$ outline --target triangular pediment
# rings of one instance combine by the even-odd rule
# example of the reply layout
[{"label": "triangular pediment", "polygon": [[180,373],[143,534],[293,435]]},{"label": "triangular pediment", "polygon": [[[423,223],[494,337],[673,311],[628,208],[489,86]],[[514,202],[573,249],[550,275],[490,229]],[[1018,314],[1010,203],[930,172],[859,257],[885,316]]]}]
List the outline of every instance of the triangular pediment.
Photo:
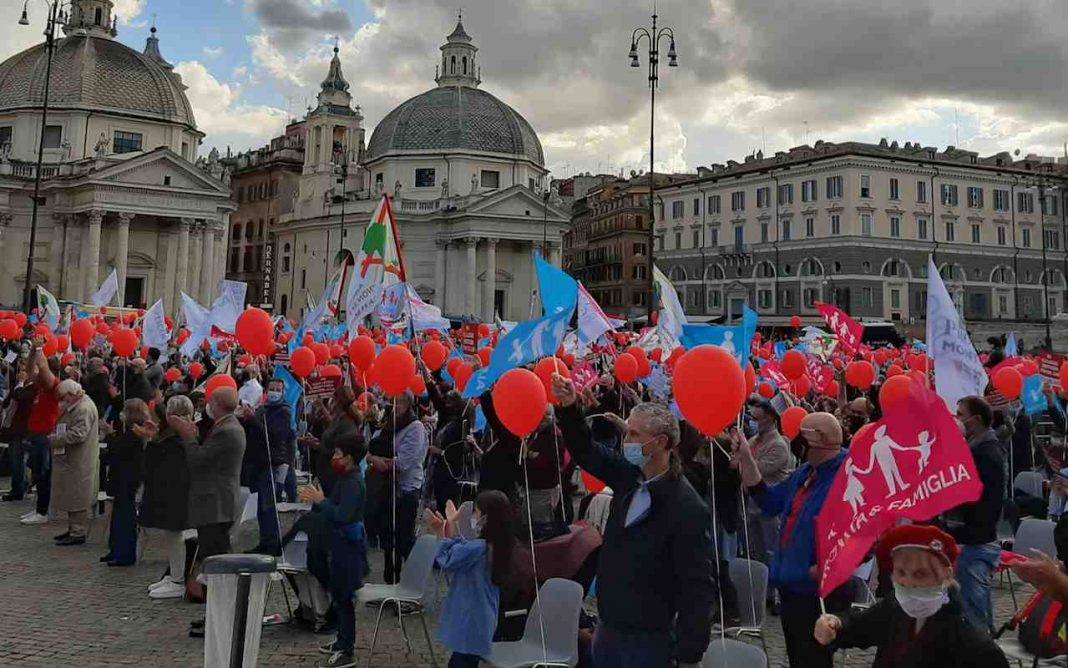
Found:
[{"label": "triangular pediment", "polygon": [[550,221],[559,222],[568,222],[569,214],[555,207],[551,199],[546,208],[544,201],[540,196],[524,186],[517,185],[484,197],[466,207],[466,212],[471,214],[508,216],[529,218],[540,221],[545,215]]},{"label": "triangular pediment", "polygon": [[167,148],[161,148],[153,151],[103,168],[88,175],[88,179],[94,182],[170,188],[178,190],[209,192],[230,197],[229,187]]}]

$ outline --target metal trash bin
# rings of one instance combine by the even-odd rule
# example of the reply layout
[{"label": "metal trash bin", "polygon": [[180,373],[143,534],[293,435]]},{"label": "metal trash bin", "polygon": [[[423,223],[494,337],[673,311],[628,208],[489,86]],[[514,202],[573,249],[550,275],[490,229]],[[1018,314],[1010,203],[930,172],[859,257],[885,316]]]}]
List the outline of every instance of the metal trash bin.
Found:
[{"label": "metal trash bin", "polygon": [[207,606],[205,624],[204,666],[208,668],[237,667],[255,667],[257,662],[267,588],[270,575],[276,570],[276,562],[272,556],[253,554],[227,554],[209,557],[202,562],[201,575],[207,588]]}]

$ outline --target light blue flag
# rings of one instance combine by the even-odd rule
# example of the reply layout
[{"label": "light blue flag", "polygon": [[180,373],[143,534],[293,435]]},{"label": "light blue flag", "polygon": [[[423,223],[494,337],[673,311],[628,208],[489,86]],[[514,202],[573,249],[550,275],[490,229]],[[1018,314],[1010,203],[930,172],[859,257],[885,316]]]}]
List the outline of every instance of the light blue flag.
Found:
[{"label": "light blue flag", "polygon": [[687,351],[702,344],[714,345],[725,349],[736,357],[743,368],[749,362],[751,343],[757,329],[758,317],[756,312],[745,305],[743,312],[742,324],[733,326],[719,326],[703,324],[683,324],[680,342]]},{"label": "light blue flag", "polygon": [[492,388],[495,382],[509,370],[535,361],[543,357],[554,354],[562,342],[574,311],[574,301],[571,308],[517,324],[505,337],[500,340],[492,355],[489,366],[476,372],[470,379],[463,393],[465,399],[477,397]]},{"label": "light blue flag", "polygon": [[787,351],[787,347],[785,341],[779,341],[774,344],[774,351],[775,355],[778,360],[782,360],[785,355]]},{"label": "light blue flag", "polygon": [[475,417],[473,431],[477,432],[481,432],[485,430],[487,424],[487,420],[484,412],[481,406],[476,406],[475,413]]},{"label": "light blue flag", "polygon": [[1030,415],[1042,412],[1047,408],[1047,403],[1045,395],[1043,393],[1043,377],[1039,374],[1035,374],[1025,378],[1021,394],[1021,398],[1025,412]]},{"label": "light blue flag", "polygon": [[293,428],[296,429],[298,421],[298,412],[297,405],[303,392],[303,388],[301,384],[284,365],[276,365],[275,369],[274,378],[282,380],[284,384],[283,397],[291,411],[291,420]]},{"label": "light blue flag", "polygon": [[534,257],[541,299],[545,315],[560,313],[565,311],[573,312],[576,306],[578,297],[578,283],[569,275],[545,261],[539,253],[535,252]]},{"label": "light blue flag", "polygon": [[648,388],[652,396],[659,400],[666,400],[671,398],[671,384],[663,368],[660,364],[655,363],[651,364],[651,371],[649,375],[638,380]]},{"label": "light blue flag", "polygon": [[1004,354],[1006,358],[1019,356],[1016,336],[1014,332],[1010,332],[1008,335],[1004,350]]}]

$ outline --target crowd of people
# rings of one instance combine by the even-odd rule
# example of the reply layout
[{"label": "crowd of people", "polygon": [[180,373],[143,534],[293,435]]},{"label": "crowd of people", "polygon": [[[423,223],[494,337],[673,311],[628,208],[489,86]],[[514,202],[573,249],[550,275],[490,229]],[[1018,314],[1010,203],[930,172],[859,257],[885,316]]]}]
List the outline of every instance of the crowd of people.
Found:
[{"label": "crowd of people", "polygon": [[[831,666],[836,649],[876,647],[876,666],[1007,666],[996,643],[991,587],[1002,556],[997,523],[1035,505],[1014,497],[1010,482],[1021,470],[1042,469],[1053,480],[1049,498],[1033,500],[1055,520],[1063,513],[1066,484],[1031,438],[1036,419],[972,395],[957,403],[955,419],[970,448],[983,488],[981,497],[925,524],[897,526],[882,537],[874,554],[880,573],[877,603],[857,612],[854,580],[822,598],[818,595],[816,519],[856,435],[882,415],[877,384],[868,392],[844,389],[834,396],[780,394],[781,401],[807,409],[795,438],[783,434],[782,407],[753,392],[734,425],[709,438],[680,416],[672,401],[613,377],[605,355],[600,380],[579,390],[566,373],[551,374],[550,405],[534,433],[522,439],[503,427],[490,392],[466,401],[445,369],[418,365],[426,393],[407,391],[389,397],[346,376],[327,397],[292,399],[275,360],[262,358],[228,366],[204,353],[200,374],[176,352],[151,349],[133,359],[117,356],[102,337],[79,355],[45,355],[42,338],[27,328],[25,339],[9,343],[2,433],[11,467],[11,486],[3,502],[35,501],[20,522],[36,526],[62,517],[66,529],[54,537],[57,549],[84,545],[101,490],[111,499],[106,566],[129,567],[138,561],[139,540],[158,540],[167,554],[167,570],[145,593],[153,599],[205,600],[197,569],[206,557],[233,551],[232,532],[242,513],[241,487],[257,494],[258,543],[247,551],[278,556],[299,530],[308,535],[308,578],[298,585],[318,589],[297,611],[316,632],[335,635],[323,648],[326,666],[354,666],[355,594],[369,578],[395,584],[420,533],[439,536],[435,565],[449,576],[449,592],[439,615],[439,639],[452,653],[449,666],[475,666],[490,655],[492,642],[522,634],[505,611],[531,608],[537,588],[537,544],[571,534],[573,526],[592,526],[601,538],[570,574],[597,598],[597,617],[584,614],[576,631],[587,666],[696,666],[720,628],[737,626],[741,606],[767,606],[781,621],[791,667]],[[1055,555],[1024,555],[1011,565],[1018,575],[1059,600],[1068,601],[1068,581]],[[729,576],[730,562],[743,557],[768,564],[771,585],[766,601],[743,600]],[[290,528],[278,519],[280,502],[310,505]],[[1064,415],[1050,390],[1047,417],[1064,429]],[[382,550],[382,573],[371,574],[368,550]],[[203,635],[202,621],[191,624],[191,635]],[[473,503],[470,515],[457,510],[465,500]]]}]

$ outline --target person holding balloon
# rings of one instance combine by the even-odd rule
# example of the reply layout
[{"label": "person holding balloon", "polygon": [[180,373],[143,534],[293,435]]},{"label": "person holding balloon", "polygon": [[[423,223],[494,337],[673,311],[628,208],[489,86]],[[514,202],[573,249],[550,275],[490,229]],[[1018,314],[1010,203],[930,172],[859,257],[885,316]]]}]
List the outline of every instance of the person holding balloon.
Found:
[{"label": "person holding balloon", "polygon": [[716,595],[712,567],[711,517],[707,506],[682,473],[676,449],[680,438],[679,423],[668,407],[654,403],[640,403],[630,412],[622,454],[610,452],[593,442],[570,379],[554,373],[551,387],[558,404],[557,419],[566,447],[581,468],[606,483],[614,490],[597,571],[598,607],[601,621],[593,639],[593,663],[597,667],[667,666],[676,658],[680,666],[697,666],[710,640],[712,609]]}]

